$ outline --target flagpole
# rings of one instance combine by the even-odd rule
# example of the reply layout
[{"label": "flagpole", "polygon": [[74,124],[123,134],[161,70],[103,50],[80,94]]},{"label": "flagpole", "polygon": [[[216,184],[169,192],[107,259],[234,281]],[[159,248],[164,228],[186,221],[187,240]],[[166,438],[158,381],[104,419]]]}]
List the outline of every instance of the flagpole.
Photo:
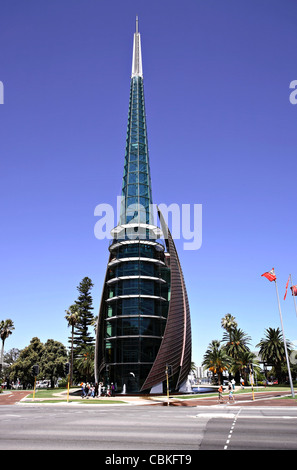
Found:
[{"label": "flagpole", "polygon": [[286,339],[285,337],[283,324],[282,317],[281,309],[278,291],[276,278],[275,280],[276,292],[277,296],[279,311],[281,324],[283,337],[285,350],[287,364],[289,377],[290,384],[292,397],[295,398],[294,390],[292,380],[290,366],[287,349]]},{"label": "flagpole", "polygon": [[297,317],[297,310],[295,296],[293,294],[293,283],[291,273],[290,276],[292,288],[292,294],[294,302],[295,309],[296,315]]}]

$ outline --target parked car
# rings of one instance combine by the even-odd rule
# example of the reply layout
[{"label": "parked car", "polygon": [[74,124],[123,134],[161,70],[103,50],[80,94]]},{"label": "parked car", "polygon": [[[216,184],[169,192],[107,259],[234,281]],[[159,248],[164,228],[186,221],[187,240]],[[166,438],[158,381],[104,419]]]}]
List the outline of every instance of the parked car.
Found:
[{"label": "parked car", "polygon": [[272,380],[267,382],[267,385],[278,385],[278,379],[272,379]]}]

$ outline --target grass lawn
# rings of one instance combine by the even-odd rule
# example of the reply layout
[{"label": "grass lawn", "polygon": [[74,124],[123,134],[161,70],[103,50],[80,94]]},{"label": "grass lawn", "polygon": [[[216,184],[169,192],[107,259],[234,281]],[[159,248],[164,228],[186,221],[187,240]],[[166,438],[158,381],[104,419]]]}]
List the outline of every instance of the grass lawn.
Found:
[{"label": "grass lawn", "polygon": [[[35,399],[44,403],[54,403],[63,402],[67,401],[67,389],[59,389],[37,389],[35,392]],[[71,396],[71,390],[70,388],[69,402],[73,402],[97,404],[107,404],[105,403],[113,404],[126,403],[122,401],[106,398],[97,399],[95,398],[83,399],[79,396]],[[33,399],[33,392],[30,392],[26,398],[29,399]]]}]

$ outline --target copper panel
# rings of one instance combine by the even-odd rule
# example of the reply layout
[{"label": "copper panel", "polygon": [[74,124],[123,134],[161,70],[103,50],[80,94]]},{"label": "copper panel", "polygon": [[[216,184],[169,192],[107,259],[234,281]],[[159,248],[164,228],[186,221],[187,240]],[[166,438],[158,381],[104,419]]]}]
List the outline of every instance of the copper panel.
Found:
[{"label": "copper panel", "polygon": [[161,382],[163,382],[166,378],[165,374],[166,364],[172,365],[174,380],[174,388],[177,390],[182,383],[186,380],[191,368],[191,332],[190,311],[186,288],[182,271],[175,245],[170,232],[164,221],[162,214],[159,212],[160,219],[163,232],[168,234],[168,238],[166,241],[168,251],[170,255],[171,281],[171,295],[168,313],[168,317],[163,339],[160,346],[157,356],[146,380],[143,385],[141,391],[147,390]]}]

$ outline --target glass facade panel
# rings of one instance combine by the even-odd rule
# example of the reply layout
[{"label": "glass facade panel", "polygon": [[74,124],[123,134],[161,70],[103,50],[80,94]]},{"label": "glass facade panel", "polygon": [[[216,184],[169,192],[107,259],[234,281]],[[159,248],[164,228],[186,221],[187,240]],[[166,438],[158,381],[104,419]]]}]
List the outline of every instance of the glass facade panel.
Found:
[{"label": "glass facade panel", "polygon": [[115,336],[116,333],[115,328],[115,321],[107,321],[106,324],[106,338],[109,338]]},{"label": "glass facade panel", "polygon": [[111,298],[120,296],[131,295],[144,295],[157,296],[162,297],[166,299],[168,295],[168,288],[165,284],[155,280],[151,280],[140,278],[135,278],[137,279],[121,280],[115,283],[108,285],[108,297]]},{"label": "glass facade panel", "polygon": [[139,312],[139,299],[137,298],[132,298],[128,299],[122,299],[122,314],[125,315],[137,315]]},{"label": "glass facade panel", "polygon": [[[159,259],[164,262],[164,256],[163,252],[156,250],[154,246],[137,243],[131,243],[126,245],[121,245],[120,247],[113,251],[114,255],[118,258],[131,257],[145,257],[155,259]],[[131,211],[131,214],[134,215],[137,211]],[[135,260],[136,263],[139,260]]]},{"label": "glass facade panel", "polygon": [[109,363],[113,363],[115,360],[115,353],[114,344],[112,341],[106,340],[105,348],[106,352],[106,361]]},{"label": "glass facade panel", "polygon": [[160,342],[161,340],[154,338],[141,338],[140,341],[140,358],[141,362],[153,362],[156,356],[160,346]]},{"label": "glass facade panel", "polygon": [[148,175],[145,173],[139,173],[139,182],[141,183],[148,184]]},{"label": "glass facade panel", "polygon": [[118,320],[118,335],[123,336],[135,335],[139,335],[139,321],[138,317],[136,318],[132,317],[134,318],[124,318],[120,320]]},{"label": "glass facade panel", "polygon": [[117,299],[114,301],[107,304],[106,311],[107,313],[106,318],[111,318],[120,316],[135,315],[148,315],[159,316],[167,318],[168,302],[159,298],[158,299],[143,297],[131,297],[129,298]]},{"label": "glass facade panel", "polygon": [[135,184],[129,184],[128,186],[128,190],[127,192],[128,196],[136,196],[138,193],[138,186]]},{"label": "glass facade panel", "polygon": [[138,182],[138,173],[134,172],[135,173],[129,173],[129,182],[128,180],[129,184],[139,183]]},{"label": "glass facade panel", "polygon": [[[129,166],[129,172],[136,172],[138,169],[138,163],[136,162],[132,163],[130,163]],[[121,195],[126,196],[125,192],[124,194]]]},{"label": "glass facade panel", "polygon": [[155,313],[155,302],[157,302],[153,299],[142,298],[140,302],[140,311],[141,315],[154,315]]},{"label": "glass facade panel", "polygon": [[139,194],[140,196],[149,197],[149,190],[148,186],[143,184],[139,184]]},{"label": "glass facade panel", "polygon": [[139,354],[138,355],[139,345],[139,339],[137,338],[129,338],[125,339],[121,338],[117,340],[117,345],[116,354],[117,362],[123,363],[132,362],[138,362],[138,358]]},{"label": "glass facade panel", "polygon": [[[149,205],[152,201],[150,181],[150,174],[145,115],[145,107],[142,77],[134,76],[131,81],[129,111],[129,116],[127,130],[124,178],[128,173],[129,177],[127,186],[127,179],[123,179],[122,195],[126,198],[126,206],[122,209],[120,219],[121,223],[129,223],[133,215],[127,212],[128,205],[138,202],[144,206],[145,212],[141,222],[150,223],[149,210]],[[137,201],[130,201],[130,197],[137,196]],[[136,187],[129,186],[135,183],[141,183]],[[139,197],[144,197],[149,200],[139,200]],[[136,175],[138,169],[141,173]],[[144,238],[148,235],[144,234]]]}]

